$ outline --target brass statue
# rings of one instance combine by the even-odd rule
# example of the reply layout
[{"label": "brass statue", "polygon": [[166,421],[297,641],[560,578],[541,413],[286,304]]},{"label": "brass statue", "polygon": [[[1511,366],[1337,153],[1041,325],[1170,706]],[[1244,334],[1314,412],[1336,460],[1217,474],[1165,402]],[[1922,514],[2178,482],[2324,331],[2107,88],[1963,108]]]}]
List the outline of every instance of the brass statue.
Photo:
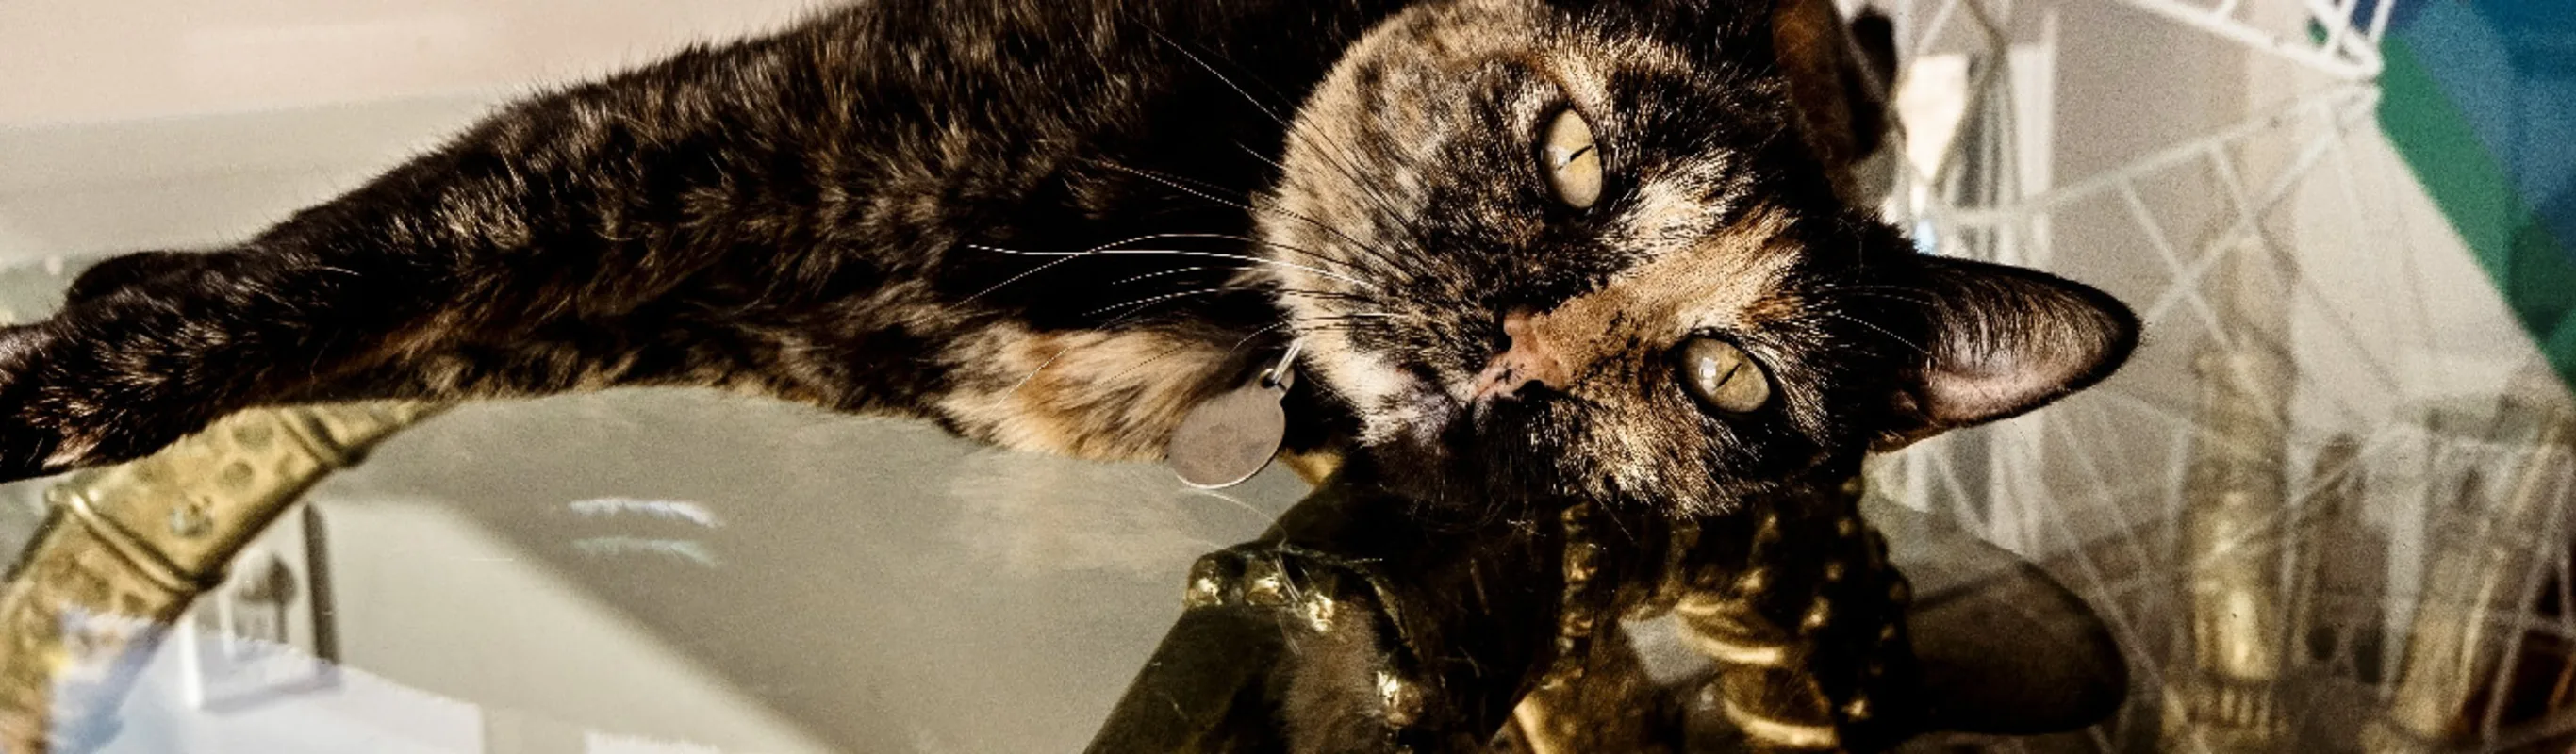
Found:
[{"label": "brass statue", "polygon": [[[1910,611],[1914,588],[1892,565],[1885,539],[1862,520],[1863,488],[1853,479],[1748,502],[1743,514],[1695,522],[1620,519],[1584,503],[1539,507],[1494,522],[1444,521],[1396,501],[1373,498],[1366,483],[1337,478],[1289,512],[1266,537],[1201,559],[1187,580],[1185,612],[1092,743],[1091,752],[1373,751],[1620,752],[1877,750],[1935,728],[2027,733],[2074,729],[2106,717],[2124,698],[2127,683],[2117,650],[2081,602],[2009,555],[1981,554],[2008,572],[1947,580],[1939,609]],[[1715,661],[1713,671],[1671,686],[1651,681],[1623,635],[1623,622],[1670,614],[1693,644]],[[2042,631],[2000,624],[1998,602],[2045,616]],[[1336,678],[1377,695],[1356,702],[1324,692]],[[1938,654],[1917,656],[1916,634],[1931,634]],[[2018,656],[1999,655],[1998,637]]]}]

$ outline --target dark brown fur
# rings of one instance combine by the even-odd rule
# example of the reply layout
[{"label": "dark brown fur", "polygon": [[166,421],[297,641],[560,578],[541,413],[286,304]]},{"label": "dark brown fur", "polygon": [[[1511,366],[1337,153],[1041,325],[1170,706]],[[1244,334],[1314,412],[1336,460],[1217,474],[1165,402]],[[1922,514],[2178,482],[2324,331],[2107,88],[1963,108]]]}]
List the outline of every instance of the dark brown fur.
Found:
[{"label": "dark brown fur", "polygon": [[[1819,2],[1546,0],[1126,1],[874,0],[771,37],[695,50],[642,70],[523,102],[441,148],[228,250],[124,256],[83,275],[59,316],[0,335],[0,477],[131,459],[245,406],[314,400],[520,396],[631,385],[707,385],[857,412],[914,416],[1004,446],[1105,458],[1151,458],[1189,405],[1245,380],[1293,339],[1303,340],[1292,445],[1342,448],[1430,504],[1559,495],[1670,515],[1724,510],[1748,492],[1884,444],[2028,410],[2102,377],[2127,354],[2135,323],[2099,292],[2034,273],[1922,257],[1862,204],[1852,168],[1885,129],[1869,68]],[[1716,415],[1681,391],[1674,349],[1699,337],[1727,338],[1759,360],[1778,397],[1755,413]],[[1571,108],[1599,134],[1606,179],[1599,203],[1575,210],[1552,198],[1532,141],[1548,117]],[[1506,315],[1564,369],[1503,400],[1461,389],[1510,345]]]}]

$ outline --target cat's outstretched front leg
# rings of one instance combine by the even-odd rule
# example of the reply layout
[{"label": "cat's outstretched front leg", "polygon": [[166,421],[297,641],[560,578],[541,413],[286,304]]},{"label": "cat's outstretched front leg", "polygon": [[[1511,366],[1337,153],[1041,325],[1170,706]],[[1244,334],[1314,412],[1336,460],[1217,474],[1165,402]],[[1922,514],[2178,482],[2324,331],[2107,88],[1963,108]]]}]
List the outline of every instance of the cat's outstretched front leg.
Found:
[{"label": "cat's outstretched front leg", "polygon": [[[511,109],[450,144],[230,249],[202,253],[145,253],[106,261],[77,280],[62,311],[49,320],[0,330],[0,478],[17,478],[138,457],[243,407],[300,401],[531,394],[623,384],[723,384],[761,378],[765,357],[793,348],[830,355],[871,333],[866,302],[886,303],[877,284],[902,252],[863,239],[827,238],[837,206],[814,198],[835,181],[864,185],[871,176],[851,160],[815,160],[809,150],[853,130],[832,113],[792,101],[840,70],[808,37],[784,37],[694,53],[624,77],[555,94]],[[797,395],[799,385],[763,384],[754,390],[862,407],[889,396]],[[838,317],[828,329],[796,315],[827,309]]]},{"label": "cat's outstretched front leg", "polygon": [[[0,477],[14,478],[127,459],[147,453],[241,405],[295,368],[276,361],[280,351],[298,349],[312,327],[292,314],[342,308],[314,301],[288,306],[282,297],[306,295],[291,262],[236,251],[201,255],[149,253],[115,259],[80,277],[68,292],[65,310],[49,320],[0,332]],[[337,363],[335,354],[315,354],[305,364]]]},{"label": "cat's outstretched front leg", "polygon": [[[544,393],[586,386],[683,379],[682,371],[717,369],[704,338],[672,329],[668,320],[647,325],[615,296],[583,297],[569,290],[552,305],[535,300],[524,284],[473,280],[460,271],[422,266],[423,249],[331,257],[271,240],[277,245],[194,254],[146,255],[103,265],[75,282],[64,311],[47,321],[0,330],[0,477],[14,478],[130,459],[153,451],[234,410],[260,405],[317,400],[376,398],[443,399],[479,395]],[[584,306],[615,309],[609,312],[579,313]]]}]

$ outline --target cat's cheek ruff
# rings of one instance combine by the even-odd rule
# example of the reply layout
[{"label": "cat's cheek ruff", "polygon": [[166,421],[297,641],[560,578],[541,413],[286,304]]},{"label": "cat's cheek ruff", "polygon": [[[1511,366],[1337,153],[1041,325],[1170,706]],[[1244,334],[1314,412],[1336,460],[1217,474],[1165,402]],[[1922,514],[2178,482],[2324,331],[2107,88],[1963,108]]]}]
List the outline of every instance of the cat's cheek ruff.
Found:
[{"label": "cat's cheek ruff", "polygon": [[955,384],[935,401],[938,414],[956,431],[1006,448],[1105,460],[1153,460],[1161,458],[1168,438],[1186,412],[1236,369],[1234,355],[1225,346],[1152,331],[1078,331],[1038,333],[1007,325],[964,341],[942,357],[954,370]]},{"label": "cat's cheek ruff", "polygon": [[1306,344],[1301,366],[1323,382],[1325,386],[1363,412],[1385,406],[1411,389],[1412,378],[1394,364],[1357,346],[1349,337],[1347,331],[1335,329],[1298,333],[1300,340]]}]

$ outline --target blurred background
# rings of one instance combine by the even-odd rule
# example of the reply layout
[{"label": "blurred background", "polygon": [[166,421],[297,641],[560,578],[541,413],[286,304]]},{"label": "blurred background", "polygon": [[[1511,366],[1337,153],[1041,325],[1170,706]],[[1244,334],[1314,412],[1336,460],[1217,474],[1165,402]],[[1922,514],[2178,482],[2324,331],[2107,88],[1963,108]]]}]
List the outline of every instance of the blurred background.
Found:
[{"label": "blurred background", "polygon": [[[1907,178],[1889,204],[1927,251],[2043,267],[2112,290],[2150,322],[2141,354],[2109,383],[2044,412],[1882,457],[1871,471],[1876,490],[2037,561],[2099,609],[2128,654],[2136,687],[2123,714],[2095,730],[2043,739],[1945,739],[1924,746],[2013,751],[2564,751],[2576,726],[2576,616],[2570,616],[2569,377],[2576,362],[2576,0],[1876,0],[1898,23]],[[1178,611],[1181,573],[1196,554],[1252,537],[1303,488],[1277,472],[1221,495],[1183,492],[1159,466],[1079,463],[982,451],[928,429],[690,391],[627,392],[463,407],[395,437],[263,538],[154,659],[111,752],[1060,751],[1079,749]],[[38,317],[86,261],[112,251],[222,244],[348,188],[514,97],[656,58],[689,43],[779,27],[810,8],[782,0],[11,1],[0,16],[0,311]],[[0,552],[15,551],[42,514],[41,482],[0,487]]]},{"label": "blurred background", "polygon": [[1873,479],[1896,500],[1956,520],[2041,563],[2100,609],[2129,653],[2135,690],[2123,718],[2077,738],[1982,743],[2008,749],[2275,751],[2567,750],[2570,726],[2569,507],[2568,381],[2576,365],[2571,248],[2576,212],[2576,3],[2388,2],[2384,0],[2029,2],[1927,0],[1894,5],[1909,61],[1901,85],[1913,185],[1892,202],[1927,251],[2033,265],[2106,286],[2149,321],[2141,353],[2109,383],[2036,415],[1950,437],[1882,460]]}]

